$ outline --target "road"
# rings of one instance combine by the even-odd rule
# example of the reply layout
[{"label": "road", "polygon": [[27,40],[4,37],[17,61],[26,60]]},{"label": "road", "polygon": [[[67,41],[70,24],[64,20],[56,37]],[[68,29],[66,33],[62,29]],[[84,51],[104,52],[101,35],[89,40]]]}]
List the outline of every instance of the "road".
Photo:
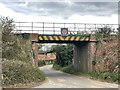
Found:
[{"label": "road", "polygon": [[45,82],[41,85],[37,87],[34,88],[118,88],[118,86],[119,85],[105,82],[102,82],[90,79],[85,77],[81,77],[65,73],[59,71],[53,70],[51,65],[46,65],[48,66],[44,66],[40,68],[44,73],[45,71],[45,73],[47,77],[47,81]]}]

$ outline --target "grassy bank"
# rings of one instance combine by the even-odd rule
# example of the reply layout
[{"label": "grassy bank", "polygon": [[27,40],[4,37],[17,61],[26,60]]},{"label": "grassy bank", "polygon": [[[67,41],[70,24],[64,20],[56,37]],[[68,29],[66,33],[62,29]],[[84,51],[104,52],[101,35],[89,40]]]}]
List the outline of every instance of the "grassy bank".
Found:
[{"label": "grassy bank", "polygon": [[35,82],[37,83],[38,82],[44,81],[45,80],[45,76],[43,72],[41,71],[36,67],[34,67],[30,64],[28,64],[24,62],[20,61],[6,60],[7,61],[3,61],[2,65],[3,67],[3,71],[2,69],[3,75],[3,86],[7,86],[19,84],[25,84]]}]

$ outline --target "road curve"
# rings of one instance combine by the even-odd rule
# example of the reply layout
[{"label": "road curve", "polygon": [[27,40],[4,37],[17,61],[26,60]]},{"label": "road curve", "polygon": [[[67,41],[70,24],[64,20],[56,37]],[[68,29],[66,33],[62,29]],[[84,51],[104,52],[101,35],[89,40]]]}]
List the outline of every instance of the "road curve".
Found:
[{"label": "road curve", "polygon": [[46,75],[47,77],[47,82],[46,82],[39,86],[35,87],[36,88],[118,88],[118,86],[119,85],[110,83],[104,82],[103,82],[92,80],[88,78],[76,76],[74,75],[68,74],[58,71],[52,69],[52,65],[46,65],[48,66],[44,66],[40,68]]}]

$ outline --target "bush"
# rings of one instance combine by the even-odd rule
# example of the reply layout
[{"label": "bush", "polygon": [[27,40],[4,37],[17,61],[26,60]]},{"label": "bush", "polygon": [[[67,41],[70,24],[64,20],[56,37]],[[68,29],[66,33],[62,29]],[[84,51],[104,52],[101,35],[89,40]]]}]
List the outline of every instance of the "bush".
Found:
[{"label": "bush", "polygon": [[120,75],[120,74],[113,73],[107,72],[91,72],[90,75],[91,76],[98,79],[109,80],[115,82],[116,82],[120,81],[120,77],[119,79]]},{"label": "bush", "polygon": [[69,65],[67,66],[62,68],[62,71],[67,73],[74,74],[75,72],[73,65]]},{"label": "bush", "polygon": [[3,70],[2,68],[3,76],[3,85],[12,85],[22,83],[39,82],[42,81],[45,79],[45,76],[43,72],[41,71],[36,67],[31,66],[31,64],[28,64],[24,62],[20,61],[6,60],[2,62]]},{"label": "bush", "polygon": [[57,64],[53,64],[53,69],[57,70],[61,70],[62,67],[61,66]]},{"label": "bush", "polygon": [[98,78],[100,74],[100,72],[92,72],[91,71],[90,76],[94,77],[98,79]]},{"label": "bush", "polygon": [[53,69],[62,71],[66,73],[74,74],[75,72],[73,65],[69,65],[64,67],[61,67],[61,66],[57,64],[53,64]]},{"label": "bush", "polygon": [[46,65],[45,61],[41,60],[38,61],[38,66],[40,67]]}]

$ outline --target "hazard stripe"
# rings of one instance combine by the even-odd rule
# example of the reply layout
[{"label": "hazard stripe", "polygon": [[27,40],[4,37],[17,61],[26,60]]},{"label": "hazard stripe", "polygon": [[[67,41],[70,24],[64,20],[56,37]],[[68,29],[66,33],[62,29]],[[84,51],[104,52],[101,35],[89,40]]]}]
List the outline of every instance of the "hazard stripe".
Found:
[{"label": "hazard stripe", "polygon": [[64,39],[68,41],[68,39],[71,37],[68,36]]},{"label": "hazard stripe", "polygon": [[49,36],[44,35],[46,36],[42,35],[37,38],[42,41],[42,40],[46,40],[53,41],[53,40],[60,41],[58,40],[63,41],[89,41],[90,39],[90,37],[88,36],[81,36],[83,37],[79,36],[66,36],[54,35],[56,36],[48,35]]},{"label": "hazard stripe", "polygon": [[65,39],[61,36],[59,36],[60,40],[64,40]]},{"label": "hazard stripe", "polygon": [[79,40],[82,41],[86,40],[85,39],[85,37],[83,37]]},{"label": "hazard stripe", "polygon": [[44,40],[49,40],[47,36],[43,36],[44,38]]},{"label": "hazard stripe", "polygon": [[54,36],[55,40],[59,40],[57,36]]},{"label": "hazard stripe", "polygon": [[72,41],[73,41],[75,37],[73,36],[69,39]]},{"label": "hazard stripe", "polygon": [[89,37],[88,36],[85,40],[85,41],[89,41]]},{"label": "hazard stripe", "polygon": [[39,36],[39,40],[43,40],[42,36]]},{"label": "hazard stripe", "polygon": [[50,41],[51,40],[54,40],[52,36],[49,36]]},{"label": "hazard stripe", "polygon": [[80,38],[80,36],[77,36],[76,39],[77,42]]}]

